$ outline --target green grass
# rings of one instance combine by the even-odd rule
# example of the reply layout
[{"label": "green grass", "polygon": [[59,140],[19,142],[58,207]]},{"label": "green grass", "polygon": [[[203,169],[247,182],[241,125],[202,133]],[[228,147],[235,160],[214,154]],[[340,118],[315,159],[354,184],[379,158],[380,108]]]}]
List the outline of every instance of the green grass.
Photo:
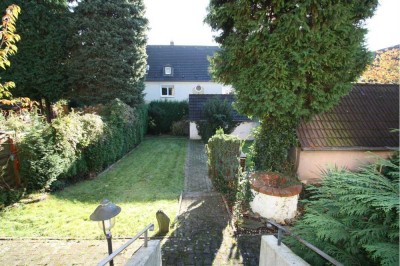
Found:
[{"label": "green grass", "polygon": [[90,215],[99,204],[102,199],[106,198],[121,207],[122,211],[116,218],[116,224],[112,231],[114,237],[125,237],[134,235],[150,223],[154,223],[157,229],[156,211],[160,209],[164,211],[173,222],[178,206],[178,200],[180,193],[183,188],[184,168],[187,140],[183,138],[148,138],[143,141],[133,152],[118,163],[109,171],[92,180],[84,181],[69,187],[62,191],[49,194],[46,200],[38,203],[28,204],[22,204],[16,207],[8,207],[0,213],[0,236],[7,237],[48,237],[83,238],[94,239],[103,237],[102,233],[97,224],[89,219]]}]

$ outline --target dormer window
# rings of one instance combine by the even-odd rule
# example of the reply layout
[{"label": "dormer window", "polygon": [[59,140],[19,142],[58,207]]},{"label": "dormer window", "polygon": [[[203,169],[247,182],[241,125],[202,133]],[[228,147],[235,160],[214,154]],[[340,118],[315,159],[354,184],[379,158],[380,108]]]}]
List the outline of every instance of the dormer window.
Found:
[{"label": "dormer window", "polygon": [[173,67],[168,65],[166,66],[164,66],[163,71],[163,75],[166,76],[173,76]]}]

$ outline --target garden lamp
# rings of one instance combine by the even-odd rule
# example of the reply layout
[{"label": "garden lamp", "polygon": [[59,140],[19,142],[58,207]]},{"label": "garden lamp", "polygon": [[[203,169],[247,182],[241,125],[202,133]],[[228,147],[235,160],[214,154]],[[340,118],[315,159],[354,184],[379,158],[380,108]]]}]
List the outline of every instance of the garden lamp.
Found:
[{"label": "garden lamp", "polygon": [[[108,252],[110,256],[112,253],[112,241],[111,228],[114,226],[115,222],[115,216],[119,214],[121,212],[121,208],[118,206],[114,204],[107,199],[104,199],[100,204],[90,216],[91,221],[98,221],[99,226],[103,231],[106,237],[108,245]],[[110,266],[113,266],[113,260],[110,261]]]}]

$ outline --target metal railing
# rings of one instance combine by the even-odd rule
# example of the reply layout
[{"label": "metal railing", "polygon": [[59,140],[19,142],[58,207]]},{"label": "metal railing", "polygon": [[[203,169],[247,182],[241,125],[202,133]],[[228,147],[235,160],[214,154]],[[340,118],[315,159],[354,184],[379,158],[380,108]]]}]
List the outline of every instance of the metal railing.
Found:
[{"label": "metal railing", "polygon": [[149,225],[137,234],[127,242],[107,257],[98,263],[97,266],[103,266],[107,264],[109,262],[130,245],[144,234],[144,245],[142,246],[147,247],[148,245],[148,231],[153,231],[154,229],[154,224],[149,224]]},{"label": "metal railing", "polygon": [[301,238],[277,223],[268,220],[267,223],[268,223],[278,228],[278,246],[280,246],[282,241],[283,233],[284,232],[293,237],[300,242],[310,249],[312,250],[329,262],[336,266],[343,266],[343,264],[339,262],[310,243]]}]

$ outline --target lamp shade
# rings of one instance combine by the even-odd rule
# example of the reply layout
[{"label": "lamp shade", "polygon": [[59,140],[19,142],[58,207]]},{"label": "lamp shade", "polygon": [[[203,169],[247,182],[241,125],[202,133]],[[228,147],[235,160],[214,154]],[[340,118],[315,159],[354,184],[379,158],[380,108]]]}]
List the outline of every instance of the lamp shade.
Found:
[{"label": "lamp shade", "polygon": [[118,206],[112,203],[107,199],[104,199],[91,215],[90,214],[90,219],[93,221],[101,221],[108,220],[114,217],[120,213],[122,209]]}]

